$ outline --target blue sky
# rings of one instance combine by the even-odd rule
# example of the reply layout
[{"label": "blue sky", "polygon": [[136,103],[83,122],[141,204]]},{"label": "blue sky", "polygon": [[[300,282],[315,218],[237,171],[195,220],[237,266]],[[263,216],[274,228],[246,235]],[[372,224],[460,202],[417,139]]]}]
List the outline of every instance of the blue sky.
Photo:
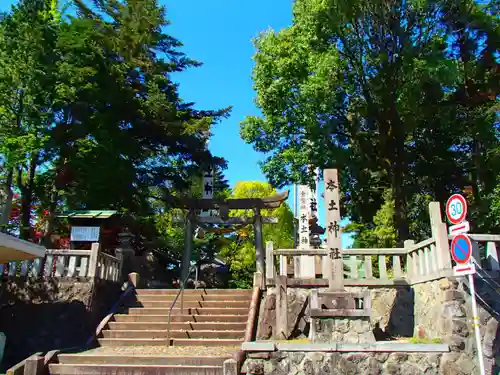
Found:
[{"label": "blue sky", "polygon": [[212,1],[192,0],[162,0],[163,4],[167,6],[167,14],[173,24],[167,28],[168,33],[179,39],[184,44],[183,51],[193,58],[203,62],[203,66],[179,74],[177,78],[180,84],[181,97],[196,102],[197,107],[211,109],[233,106],[231,117],[217,125],[209,146],[213,153],[230,161],[226,173],[231,184],[244,180],[265,180],[257,164],[263,156],[255,152],[250,145],[245,144],[239,137],[239,123],[245,116],[259,114],[253,102],[254,94],[251,77],[253,62],[251,58],[254,52],[252,40],[258,33],[271,27],[276,30],[286,27],[291,23],[292,0],[263,0],[245,1],[223,0]]},{"label": "blue sky", "polygon": [[[259,32],[269,29],[279,30],[290,25],[292,20],[292,0],[260,0],[246,1],[224,0],[209,1],[199,0],[160,0],[161,4],[167,6],[167,17],[173,22],[165,31],[178,39],[185,45],[182,49],[188,56],[202,62],[203,66],[180,73],[174,77],[180,85],[181,96],[187,101],[195,102],[198,109],[215,109],[233,106],[231,116],[216,126],[209,147],[214,154],[229,160],[226,175],[232,186],[236,181],[266,180],[258,165],[264,156],[254,151],[251,145],[246,144],[239,138],[239,123],[248,115],[260,114],[254,103],[255,94],[251,77],[253,64],[251,57],[255,53],[252,40]],[[9,9],[17,0],[0,0],[0,11]],[[320,201],[320,222],[324,225],[324,207]],[[347,247],[352,242],[344,235],[343,246]]]}]

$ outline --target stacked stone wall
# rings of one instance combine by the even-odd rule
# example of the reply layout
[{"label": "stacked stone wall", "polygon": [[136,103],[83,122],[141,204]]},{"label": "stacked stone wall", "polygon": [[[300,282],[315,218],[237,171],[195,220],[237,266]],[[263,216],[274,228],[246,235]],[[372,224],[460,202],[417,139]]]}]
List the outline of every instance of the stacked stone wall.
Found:
[{"label": "stacked stone wall", "polygon": [[0,367],[0,373],[36,352],[45,352],[51,350],[83,346],[95,330],[100,321],[119,298],[122,284],[114,282],[85,278],[77,279],[49,278],[41,280],[11,279],[5,282],[0,283],[0,332],[4,332],[7,338],[4,357]]},{"label": "stacked stone wall", "polygon": [[[414,293],[411,287],[399,286],[395,288],[370,288],[372,306],[371,325],[375,327],[377,339],[392,337],[409,337],[413,336],[415,320],[414,313]],[[308,337],[309,328],[309,300],[311,293],[311,289],[297,288],[288,288],[287,292],[288,318],[289,332],[293,332],[291,337],[298,338]],[[257,334],[257,338],[261,340],[277,338],[276,331],[276,299],[275,288],[268,288],[261,301]],[[347,292],[359,293],[369,289],[368,288],[352,287],[346,287]]]},{"label": "stacked stone wall", "polygon": [[[372,302],[370,322],[376,339],[380,341],[397,339],[407,337],[415,337],[426,342],[436,340],[449,345],[450,352],[439,356],[439,364],[440,374],[455,375],[479,374],[471,305],[471,297],[466,278],[442,278],[410,286],[400,286],[392,288],[370,288]],[[481,339],[486,375],[500,375],[500,329],[499,325],[500,315],[500,278],[483,278],[476,276],[475,281],[478,303]],[[308,316],[309,310],[310,289],[288,288],[287,292],[288,304],[288,326],[293,338],[304,338],[309,336],[310,324]],[[339,319],[327,327],[317,327],[325,337],[325,341],[361,343],[369,341],[364,339],[363,325],[359,322],[353,323],[347,320]],[[274,288],[270,288],[262,299],[257,339],[263,340],[276,338],[276,300]],[[368,288],[345,288],[351,292],[362,292]],[[342,358],[347,359],[343,353]]]},{"label": "stacked stone wall", "polygon": [[[415,305],[416,331],[422,336],[428,337],[432,336],[441,338],[443,342],[449,344],[451,352],[449,356],[450,374],[459,374],[462,368],[471,369],[472,372],[464,372],[464,374],[478,373],[477,364],[477,356],[473,320],[471,296],[468,284],[463,278],[444,278],[437,280],[413,286],[415,293]],[[497,364],[500,353],[500,332],[499,327],[500,295],[494,286],[499,282],[495,279],[483,279],[475,276],[475,283],[477,295],[481,341],[486,375],[495,375],[500,374],[500,368]]]},{"label": "stacked stone wall", "polygon": [[437,353],[389,353],[385,352],[379,353],[364,353],[360,352],[346,353],[310,352],[276,352],[272,353],[262,353],[250,354],[243,366],[243,370],[249,375],[326,375],[330,374],[341,375],[433,375],[452,374],[444,372],[440,365],[445,354]]}]

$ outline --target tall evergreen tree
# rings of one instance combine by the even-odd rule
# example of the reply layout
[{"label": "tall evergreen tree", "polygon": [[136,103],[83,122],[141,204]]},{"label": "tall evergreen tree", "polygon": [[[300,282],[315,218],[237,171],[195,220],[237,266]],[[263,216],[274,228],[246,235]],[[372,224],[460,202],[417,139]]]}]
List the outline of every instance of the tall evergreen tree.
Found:
[{"label": "tall evergreen tree", "polygon": [[195,110],[193,104],[180,99],[177,85],[171,79],[170,74],[201,65],[179,51],[181,43],[163,32],[167,25],[164,8],[153,0],[135,1],[98,0],[91,3],[75,1],[77,16],[62,17],[55,0],[22,0],[0,23],[0,125],[3,196],[6,217],[14,190],[19,191],[22,204],[21,217],[22,237],[29,237],[33,204],[50,211],[46,234],[50,234],[56,208],[118,209],[141,215],[153,213],[150,198],[152,191],[187,187],[203,165],[225,166],[224,160],[213,156],[204,147],[211,126],[229,113],[229,109],[215,110]]},{"label": "tall evergreen tree", "polygon": [[20,233],[22,238],[28,238],[30,234],[32,209],[35,198],[36,171],[45,162],[50,161],[50,155],[47,151],[50,135],[58,105],[58,94],[54,89],[57,79],[57,63],[59,58],[56,47],[59,29],[59,13],[55,8],[57,4],[51,0],[23,0],[3,18],[0,25],[0,152],[2,157],[4,178],[2,189],[2,224],[6,224],[10,211],[14,189],[21,193]]}]

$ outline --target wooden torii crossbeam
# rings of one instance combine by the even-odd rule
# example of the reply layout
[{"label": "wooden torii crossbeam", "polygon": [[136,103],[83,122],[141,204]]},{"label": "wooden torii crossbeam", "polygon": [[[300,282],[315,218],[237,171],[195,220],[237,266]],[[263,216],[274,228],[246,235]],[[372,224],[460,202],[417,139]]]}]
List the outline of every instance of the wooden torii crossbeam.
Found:
[{"label": "wooden torii crossbeam", "polygon": [[285,192],[277,194],[271,197],[261,198],[250,198],[228,199],[218,199],[214,198],[208,199],[202,199],[190,198],[178,199],[176,203],[176,208],[207,210],[205,209],[218,209],[221,207],[226,207],[229,209],[272,209],[279,208],[284,201],[288,199],[289,191],[285,191]]}]

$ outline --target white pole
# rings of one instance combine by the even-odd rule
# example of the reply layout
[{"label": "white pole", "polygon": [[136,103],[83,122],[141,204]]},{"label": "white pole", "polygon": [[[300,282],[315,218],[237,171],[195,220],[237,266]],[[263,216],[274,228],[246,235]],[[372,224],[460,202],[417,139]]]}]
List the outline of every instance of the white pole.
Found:
[{"label": "white pole", "polygon": [[298,249],[298,231],[297,214],[298,216],[297,210],[298,212],[297,205],[298,200],[297,193],[297,184],[294,184],[293,187],[294,192],[293,195],[293,210],[294,226],[293,224],[294,232],[294,247]]},{"label": "white pole", "polygon": [[480,375],[485,375],[485,371],[483,355],[482,348],[480,332],[479,326],[480,322],[477,306],[476,295],[474,283],[474,279],[473,275],[469,274],[468,276],[470,292],[471,292],[472,309],[473,317],[473,325],[474,327],[478,359],[479,365]]}]

